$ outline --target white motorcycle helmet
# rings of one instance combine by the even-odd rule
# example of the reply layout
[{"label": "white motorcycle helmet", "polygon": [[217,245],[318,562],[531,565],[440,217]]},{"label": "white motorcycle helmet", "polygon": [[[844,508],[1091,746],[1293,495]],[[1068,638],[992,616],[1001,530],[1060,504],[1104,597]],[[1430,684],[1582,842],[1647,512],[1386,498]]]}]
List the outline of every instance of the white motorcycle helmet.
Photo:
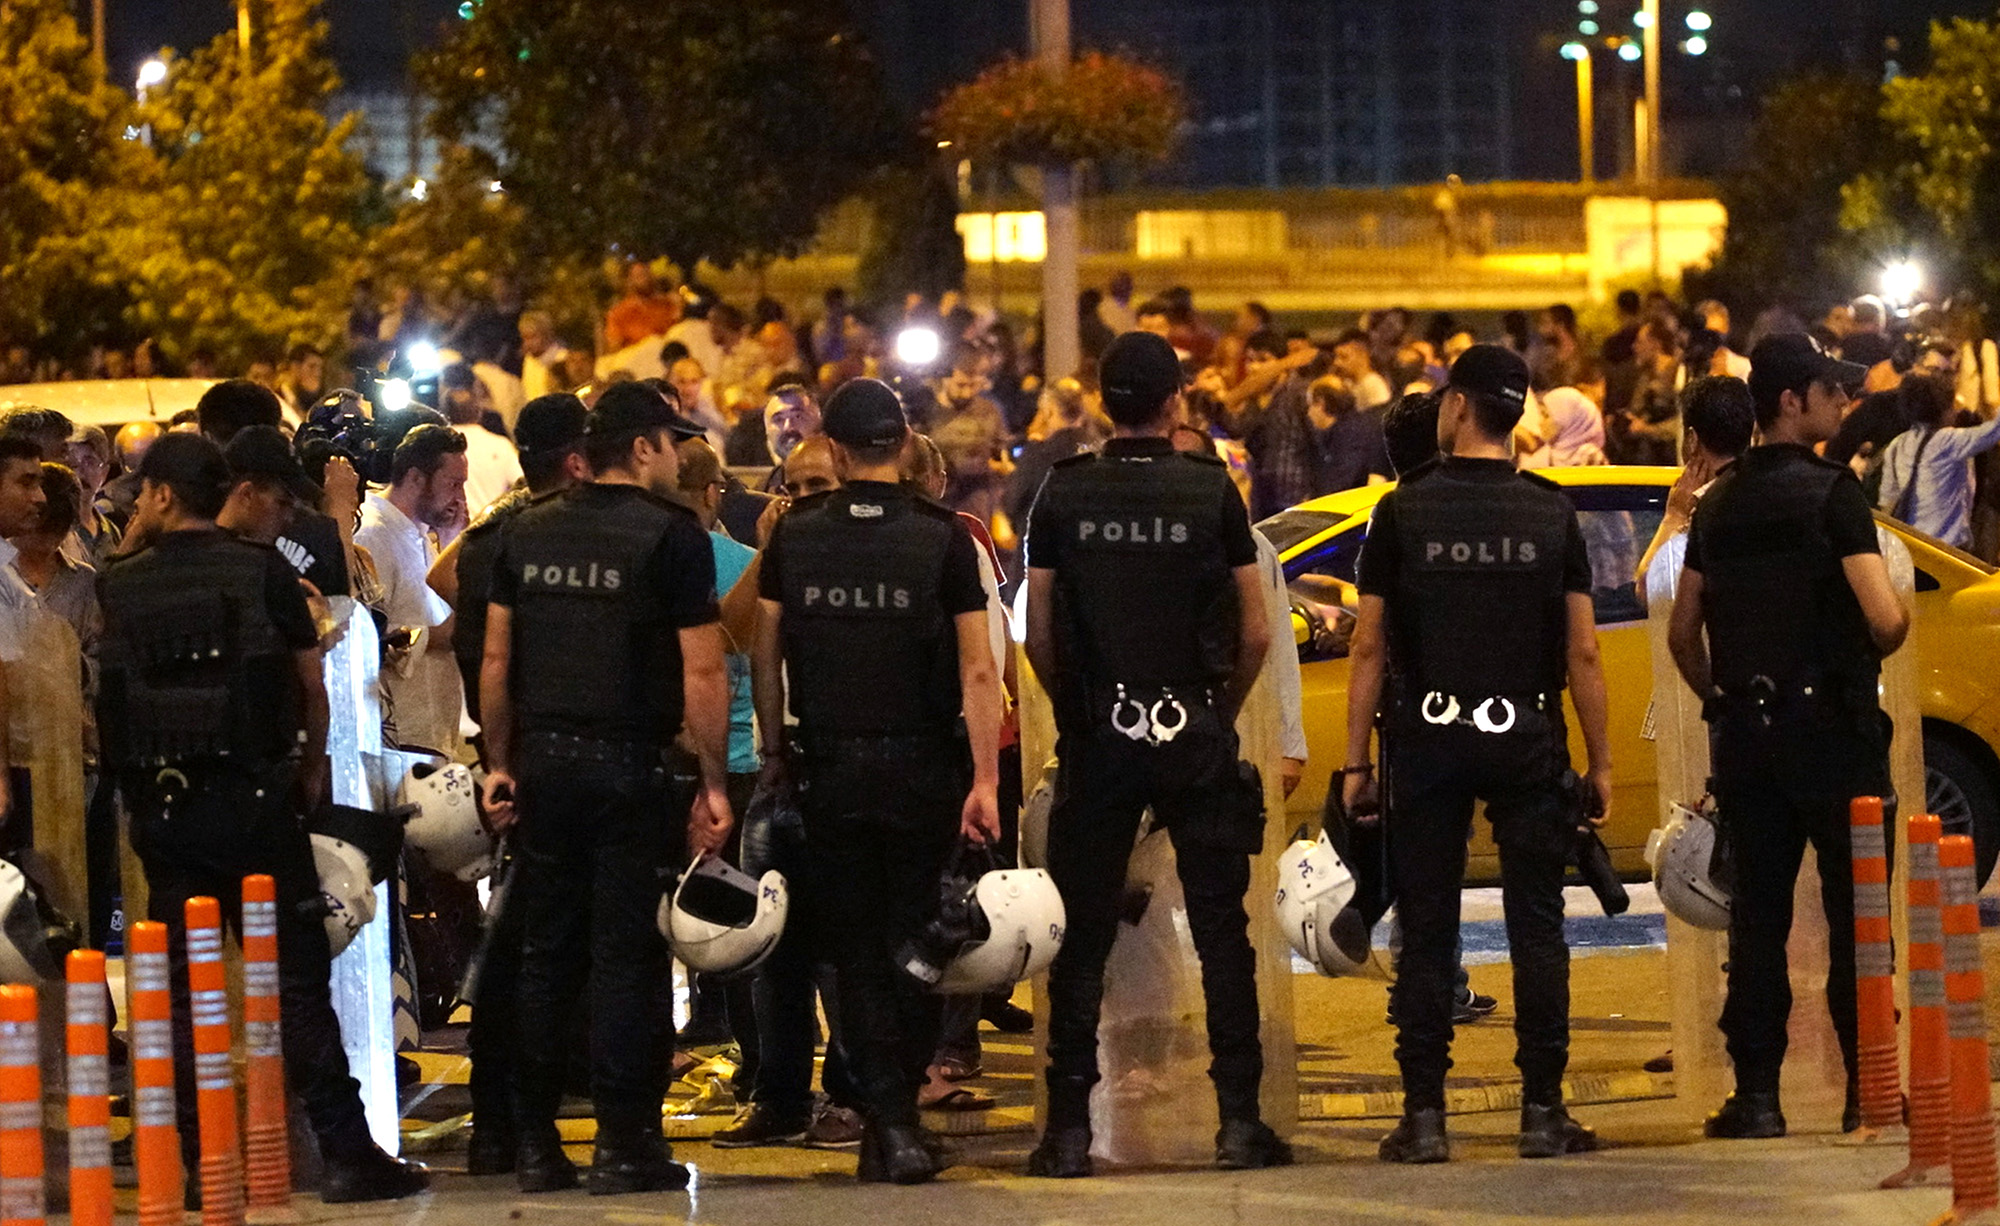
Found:
[{"label": "white motorcycle helmet", "polygon": [[491,874],[496,860],[496,840],[481,821],[477,805],[477,781],[469,767],[442,759],[418,762],[408,770],[395,793],[398,808],[415,807],[405,827],[405,840],[433,870],[470,882]]},{"label": "white motorcycle helmet", "polygon": [[47,904],[23,871],[12,862],[0,860],[0,982],[32,986],[64,979],[66,956],[79,945],[77,928]]},{"label": "white motorcycle helmet", "polygon": [[949,962],[931,991],[948,995],[979,994],[1012,986],[1047,970],[1062,945],[1067,917],[1059,891],[1043,869],[1008,869],[985,872],[976,883],[973,900],[985,916],[988,937],[965,944]]},{"label": "white motorcycle helmet", "polygon": [[785,876],[773,869],[757,879],[713,856],[704,856],[686,871],[671,894],[662,897],[657,916],[658,927],[671,946],[674,956],[692,970],[721,976],[753,970],[769,956],[782,936],[790,904]]},{"label": "white motorcycle helmet", "polygon": [[1675,802],[1666,825],[1651,832],[1646,853],[1663,906],[1671,914],[1694,927],[1717,931],[1728,930],[1731,913],[1731,893],[1716,877],[1719,831],[1708,809],[1692,809]]},{"label": "white motorcycle helmet", "polygon": [[1356,892],[1355,878],[1338,854],[1324,831],[1317,841],[1297,840],[1279,856],[1275,910],[1278,923],[1291,947],[1325,976],[1361,974],[1370,964],[1370,930],[1360,913],[1349,906]]},{"label": "white motorcycle helmet", "polygon": [[319,880],[321,895],[327,911],[325,923],[331,954],[337,957],[350,945],[362,927],[375,918],[375,897],[365,856],[353,845],[327,835],[315,833],[310,836],[316,872]]}]

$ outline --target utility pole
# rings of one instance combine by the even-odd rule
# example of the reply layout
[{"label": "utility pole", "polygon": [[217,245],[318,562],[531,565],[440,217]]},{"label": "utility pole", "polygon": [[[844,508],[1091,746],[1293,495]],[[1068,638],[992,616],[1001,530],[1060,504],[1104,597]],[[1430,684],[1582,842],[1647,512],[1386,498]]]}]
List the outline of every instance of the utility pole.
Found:
[{"label": "utility pole", "polygon": [[105,0],[92,0],[92,40],[93,54],[98,68],[101,74],[108,74],[106,43],[107,38]]},{"label": "utility pole", "polygon": [[252,70],[252,29],[250,5],[252,0],[236,0],[237,30],[240,56],[242,61],[243,72],[247,75]]},{"label": "utility pole", "polygon": [[[1078,292],[1078,214],[1074,165],[1048,163],[1041,167],[1046,246],[1043,268],[1043,377],[1046,384],[1074,373],[1081,362],[1077,308]],[[1058,80],[1065,76],[1071,59],[1069,0],[1030,0],[1031,47],[1039,64]]]},{"label": "utility pole", "polygon": [[1661,129],[1661,34],[1662,16],[1660,0],[1644,0],[1643,10],[1647,17],[1643,32],[1643,52],[1645,79],[1645,128],[1643,136],[1644,159],[1641,166],[1641,178],[1648,188],[1657,188],[1660,177]]}]

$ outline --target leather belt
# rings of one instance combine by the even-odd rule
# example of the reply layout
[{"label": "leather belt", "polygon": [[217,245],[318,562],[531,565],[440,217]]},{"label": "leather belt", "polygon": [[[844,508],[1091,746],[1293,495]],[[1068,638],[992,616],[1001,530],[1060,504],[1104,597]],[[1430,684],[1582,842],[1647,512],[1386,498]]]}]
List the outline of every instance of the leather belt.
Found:
[{"label": "leather belt", "polygon": [[650,769],[660,766],[664,759],[664,751],[661,747],[640,742],[604,740],[550,732],[531,732],[523,735],[522,747],[525,752],[547,760],[595,763],[622,767]]}]

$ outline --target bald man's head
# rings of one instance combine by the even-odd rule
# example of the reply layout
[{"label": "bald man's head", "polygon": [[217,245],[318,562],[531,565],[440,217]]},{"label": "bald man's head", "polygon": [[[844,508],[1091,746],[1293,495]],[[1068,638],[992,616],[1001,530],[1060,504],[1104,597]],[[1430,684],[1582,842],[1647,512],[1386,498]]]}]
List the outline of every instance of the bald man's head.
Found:
[{"label": "bald man's head", "polygon": [[831,443],[824,435],[813,435],[798,441],[783,465],[785,492],[796,498],[838,488],[841,483]]},{"label": "bald man's head", "polygon": [[147,421],[128,423],[118,431],[114,441],[120,464],[127,471],[134,471],[149,448],[164,433],[158,423]]}]

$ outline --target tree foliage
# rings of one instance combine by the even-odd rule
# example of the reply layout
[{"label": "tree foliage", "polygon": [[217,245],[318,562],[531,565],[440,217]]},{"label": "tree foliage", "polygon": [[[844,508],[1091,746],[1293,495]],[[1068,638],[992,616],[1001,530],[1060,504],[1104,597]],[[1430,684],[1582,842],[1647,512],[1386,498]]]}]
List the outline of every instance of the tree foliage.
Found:
[{"label": "tree foliage", "polygon": [[1180,86],[1160,70],[1123,56],[1092,52],[1077,58],[1060,77],[1035,60],[1005,59],[944,96],[929,119],[930,130],[974,160],[1033,164],[1115,160],[1158,161],[1171,150],[1186,109]]},{"label": "tree foliage", "polygon": [[866,192],[872,215],[856,272],[860,299],[870,303],[900,303],[908,293],[917,293],[934,300],[947,291],[964,289],[966,266],[963,241],[956,230],[958,203],[955,185],[945,169],[934,165],[919,167],[895,167],[882,171]]},{"label": "tree foliage", "polygon": [[435,121],[442,136],[457,143],[477,139],[501,150],[501,178],[533,220],[532,237],[558,251],[587,258],[664,255],[687,274],[700,259],[720,267],[798,254],[808,246],[823,212],[856,189],[899,150],[877,68],[845,23],[840,3],[816,0],[477,0],[471,15],[424,65],[424,78],[439,104]]},{"label": "tree foliage", "polygon": [[1689,274],[1689,293],[1720,298],[1742,309],[1776,300],[1805,308],[1828,296],[1841,298],[1859,270],[1860,254],[1851,234],[1842,227],[1842,188],[1860,176],[1883,172],[1893,166],[1895,147],[1880,116],[1881,90],[1867,79],[1848,76],[1809,76],[1781,86],[1768,97],[1752,131],[1748,152],[1737,171],[1721,184],[1720,195],[1730,222],[1719,254],[1710,268]]},{"label": "tree foliage", "polygon": [[0,338],[69,350],[109,337],[127,300],[122,285],[105,267],[106,240],[125,222],[130,190],[150,184],[153,166],[140,145],[122,138],[130,119],[130,99],[106,82],[92,58],[90,47],[64,0],[8,0],[0,6],[0,167]]},{"label": "tree foliage", "polygon": [[354,120],[329,123],[322,109],[339,82],[323,46],[326,32],[315,0],[263,0],[252,64],[245,68],[234,33],[225,34],[171,67],[168,78],[140,110],[153,132],[160,184],[148,206],[143,250],[129,252],[137,326],[159,337],[170,353],[204,346],[235,362],[297,340],[329,345],[339,337],[339,320],[362,241],[356,219],[368,192],[365,170],[347,143]]},{"label": "tree foliage", "polygon": [[499,181],[497,163],[485,150],[453,145],[443,151],[438,172],[429,182],[423,200],[409,199],[398,208],[389,223],[368,237],[364,265],[377,281],[419,289],[430,302],[441,303],[487,292],[496,274],[520,276],[524,273],[527,223],[523,208],[510,193],[493,189]]}]

